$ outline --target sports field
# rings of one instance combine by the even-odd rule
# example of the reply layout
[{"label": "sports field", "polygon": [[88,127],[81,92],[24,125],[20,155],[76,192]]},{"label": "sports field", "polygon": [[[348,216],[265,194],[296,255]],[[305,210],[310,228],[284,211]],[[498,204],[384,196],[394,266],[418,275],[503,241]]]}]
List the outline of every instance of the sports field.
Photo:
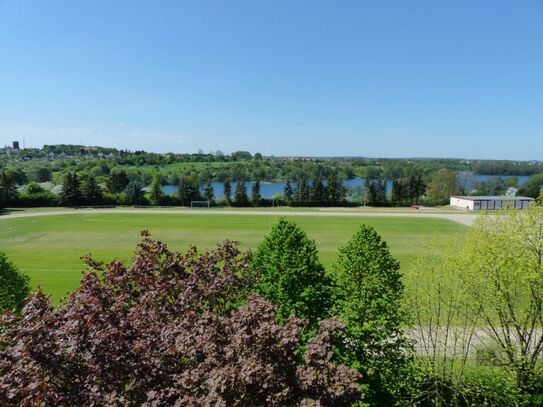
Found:
[{"label": "sports field", "polygon": [[[23,272],[30,276],[33,286],[43,285],[45,292],[51,294],[56,301],[78,285],[83,266],[80,257],[91,252],[95,258],[108,261],[116,257],[128,260],[139,239],[139,230],[148,229],[153,237],[167,243],[171,249],[183,250],[192,244],[200,248],[210,248],[226,238],[239,241],[242,248],[254,248],[279,217],[270,214],[266,216],[257,215],[207,214],[162,214],[156,213],[132,213],[96,213],[0,219],[0,247]],[[318,244],[321,260],[327,267],[332,263],[340,246],[346,243],[361,224],[367,224],[375,227],[388,243],[392,252],[401,262],[403,271],[408,273],[410,264],[429,239],[438,239],[465,233],[467,227],[445,219],[417,217],[352,217],[330,216],[286,216],[301,226]]]}]

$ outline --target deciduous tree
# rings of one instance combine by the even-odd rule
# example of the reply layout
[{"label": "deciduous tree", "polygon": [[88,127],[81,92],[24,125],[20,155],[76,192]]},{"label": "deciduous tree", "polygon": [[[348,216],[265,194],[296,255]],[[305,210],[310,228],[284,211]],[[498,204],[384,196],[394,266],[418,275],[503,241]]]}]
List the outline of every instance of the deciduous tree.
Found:
[{"label": "deciduous tree", "polygon": [[11,263],[3,252],[0,252],[0,314],[6,311],[20,311],[30,292],[29,283],[29,278],[19,272],[15,266]]},{"label": "deciduous tree", "polygon": [[334,265],[334,275],[336,290],[336,303],[333,311],[345,325],[346,337],[346,344],[343,350],[343,359],[361,371],[363,379],[369,390],[369,400],[375,405],[389,405],[393,404],[406,360],[405,353],[407,343],[402,330],[406,321],[406,317],[401,304],[404,288],[399,270],[399,263],[390,253],[387,245],[373,228],[363,225],[348,243],[339,250],[339,256]]},{"label": "deciduous tree", "polygon": [[153,176],[153,181],[150,187],[150,192],[149,194],[151,202],[154,205],[161,205],[164,201],[164,193],[162,189],[162,184],[161,177],[159,174],[155,174],[154,178]]},{"label": "deciduous tree", "polygon": [[315,241],[308,238],[305,232],[295,224],[284,219],[281,219],[259,245],[254,255],[253,268],[259,272],[260,278],[256,289],[267,299],[278,306],[278,316],[284,321],[292,315],[307,319],[312,327],[316,327],[319,321],[327,317],[331,302],[331,282],[318,258],[318,254]]}]

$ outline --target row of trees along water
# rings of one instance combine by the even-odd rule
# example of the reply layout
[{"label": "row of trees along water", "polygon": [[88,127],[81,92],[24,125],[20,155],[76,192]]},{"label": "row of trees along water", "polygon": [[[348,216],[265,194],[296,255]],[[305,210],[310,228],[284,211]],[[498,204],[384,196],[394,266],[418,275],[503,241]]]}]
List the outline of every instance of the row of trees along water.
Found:
[{"label": "row of trees along water", "polygon": [[[163,187],[164,177],[157,172],[149,185],[131,177],[124,169],[115,166],[106,177],[96,177],[92,172],[64,172],[60,188],[46,189],[47,183],[32,182],[21,187],[21,176],[16,172],[5,170],[0,172],[0,207],[17,206],[98,205],[115,205],[119,204],[142,205],[189,205],[194,201],[208,201],[214,205],[251,206],[289,205],[296,206],[355,205],[386,206],[403,206],[422,203],[432,205],[446,204],[451,196],[461,194],[498,195],[510,192],[537,197],[543,186],[543,174],[532,175],[522,186],[516,177],[504,178],[496,176],[477,181],[471,173],[440,170],[427,177],[422,171],[412,170],[408,176],[390,179],[364,177],[362,184],[348,189],[343,179],[336,175],[307,177],[302,173],[298,178],[285,180],[283,190],[275,196],[262,196],[260,179],[253,181],[248,191],[246,183],[237,181],[233,188],[233,182],[228,179],[221,184],[222,196],[217,196],[211,177],[204,181],[197,172],[180,175],[176,194],[166,194]],[[48,179],[49,174],[42,170],[41,179]]]}]

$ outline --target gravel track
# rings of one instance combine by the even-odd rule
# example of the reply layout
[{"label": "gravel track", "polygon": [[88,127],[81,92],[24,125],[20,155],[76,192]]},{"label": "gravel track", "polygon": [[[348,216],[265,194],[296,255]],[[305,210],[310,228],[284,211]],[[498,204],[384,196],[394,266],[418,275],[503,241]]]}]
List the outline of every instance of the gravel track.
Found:
[{"label": "gravel track", "polygon": [[158,214],[181,215],[213,215],[236,216],[305,216],[328,217],[401,217],[424,218],[431,218],[444,219],[459,223],[467,226],[471,226],[476,218],[474,215],[465,213],[452,214],[448,213],[424,212],[386,212],[388,211],[377,212],[336,211],[328,209],[321,211],[274,211],[252,210],[224,210],[186,209],[127,209],[107,208],[103,209],[93,208],[85,208],[81,209],[31,212],[14,212],[0,216],[0,220],[33,217],[87,214]]}]

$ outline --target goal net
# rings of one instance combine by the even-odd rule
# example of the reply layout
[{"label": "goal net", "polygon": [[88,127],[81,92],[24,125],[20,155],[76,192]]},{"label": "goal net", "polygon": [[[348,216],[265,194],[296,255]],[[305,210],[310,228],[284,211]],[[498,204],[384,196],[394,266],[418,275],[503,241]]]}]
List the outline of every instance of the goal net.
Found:
[{"label": "goal net", "polygon": [[208,201],[191,201],[191,208],[209,208],[210,206],[210,202]]}]

